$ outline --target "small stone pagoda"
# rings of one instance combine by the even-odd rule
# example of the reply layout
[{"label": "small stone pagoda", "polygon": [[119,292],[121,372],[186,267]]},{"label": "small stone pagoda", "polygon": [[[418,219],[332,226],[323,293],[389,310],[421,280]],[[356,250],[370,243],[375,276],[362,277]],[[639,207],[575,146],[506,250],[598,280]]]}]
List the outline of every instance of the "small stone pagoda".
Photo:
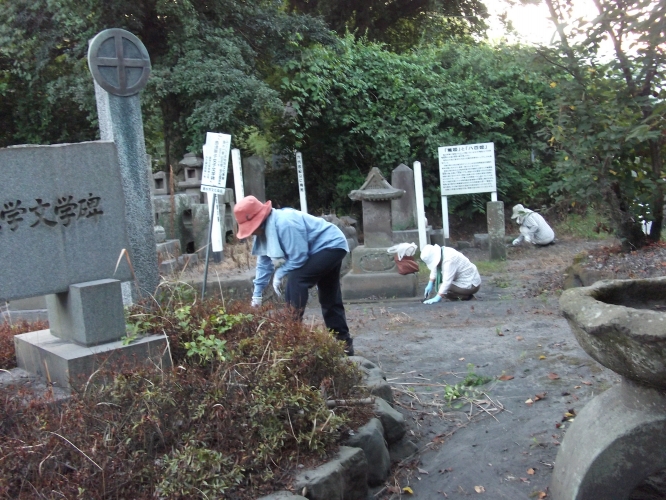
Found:
[{"label": "small stone pagoda", "polygon": [[391,186],[377,168],[372,168],[364,183],[360,188],[349,193],[351,200],[362,201],[364,244],[352,250],[352,270],[341,279],[343,299],[415,297],[417,288],[417,274],[400,275],[392,255],[387,252],[388,248],[393,245],[393,236],[391,216],[391,201],[398,199],[404,195],[405,191]]}]

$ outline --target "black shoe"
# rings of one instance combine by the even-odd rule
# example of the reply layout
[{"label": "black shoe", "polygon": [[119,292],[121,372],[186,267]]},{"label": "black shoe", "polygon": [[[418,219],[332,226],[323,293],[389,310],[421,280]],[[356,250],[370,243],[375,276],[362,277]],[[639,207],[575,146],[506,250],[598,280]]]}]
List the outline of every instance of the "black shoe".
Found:
[{"label": "black shoe", "polygon": [[346,356],[354,356],[353,340],[350,336],[349,338],[344,340],[345,344],[344,352]]},{"label": "black shoe", "polygon": [[468,301],[474,299],[474,295],[467,295],[469,296],[464,296],[459,299],[463,301]]}]

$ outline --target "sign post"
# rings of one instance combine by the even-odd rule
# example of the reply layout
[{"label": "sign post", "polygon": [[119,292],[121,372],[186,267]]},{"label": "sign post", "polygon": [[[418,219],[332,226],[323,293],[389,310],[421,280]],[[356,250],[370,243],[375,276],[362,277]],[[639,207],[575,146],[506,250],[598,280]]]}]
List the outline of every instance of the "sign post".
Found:
[{"label": "sign post", "polygon": [[296,152],[296,159],[298,176],[298,180],[300,201],[300,207],[302,212],[308,213],[305,185],[304,176],[302,156],[301,152]]},{"label": "sign post", "polygon": [[441,194],[442,198],[442,216],[444,237],[445,241],[449,236],[448,211],[448,203],[447,196],[453,195],[491,192],[491,201],[497,201],[494,148],[494,143],[483,143],[464,145],[438,147],[439,161]]},{"label": "sign post", "polygon": [[[223,250],[221,225],[218,195],[225,194],[228,169],[231,135],[208,132],[203,150],[204,156],[201,191],[212,194],[212,201],[209,197],[209,231],[207,241],[204,274],[202,289],[202,298],[204,298],[207,284],[207,277],[211,245],[215,242],[213,251],[219,251]],[[214,235],[213,230],[215,225],[216,230]]]}]

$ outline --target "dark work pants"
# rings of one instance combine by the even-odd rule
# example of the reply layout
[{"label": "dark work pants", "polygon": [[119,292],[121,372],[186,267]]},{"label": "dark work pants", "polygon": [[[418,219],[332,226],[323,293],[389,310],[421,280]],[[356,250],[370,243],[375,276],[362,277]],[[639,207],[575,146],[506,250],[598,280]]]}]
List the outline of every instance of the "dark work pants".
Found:
[{"label": "dark work pants", "polygon": [[287,303],[296,309],[301,320],[308,300],[309,289],[317,284],[320,304],[324,321],[327,328],[334,331],[338,340],[346,340],[350,338],[342,297],[340,285],[340,275],[341,263],[347,253],[344,249],[325,249],[311,256],[302,267],[289,272],[285,293],[285,299]]}]

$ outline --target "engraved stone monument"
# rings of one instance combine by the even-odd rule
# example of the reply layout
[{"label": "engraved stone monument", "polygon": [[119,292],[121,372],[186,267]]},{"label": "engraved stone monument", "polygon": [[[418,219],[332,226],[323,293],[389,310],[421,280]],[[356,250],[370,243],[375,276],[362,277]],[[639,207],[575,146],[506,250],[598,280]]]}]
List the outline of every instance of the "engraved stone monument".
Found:
[{"label": "engraved stone monument", "polygon": [[126,334],[120,280],[132,280],[131,270],[125,260],[118,261],[122,251],[129,246],[125,217],[125,202],[116,147],[113,142],[101,141],[87,143],[46,146],[18,146],[0,150],[0,173],[12,183],[0,183],[0,284],[0,300],[11,300],[45,295],[50,329],[17,335],[14,339],[18,366],[40,376],[65,389],[86,381],[105,358],[144,360],[149,358],[164,365],[171,363],[164,335],[149,336],[125,346],[119,339]]}]

